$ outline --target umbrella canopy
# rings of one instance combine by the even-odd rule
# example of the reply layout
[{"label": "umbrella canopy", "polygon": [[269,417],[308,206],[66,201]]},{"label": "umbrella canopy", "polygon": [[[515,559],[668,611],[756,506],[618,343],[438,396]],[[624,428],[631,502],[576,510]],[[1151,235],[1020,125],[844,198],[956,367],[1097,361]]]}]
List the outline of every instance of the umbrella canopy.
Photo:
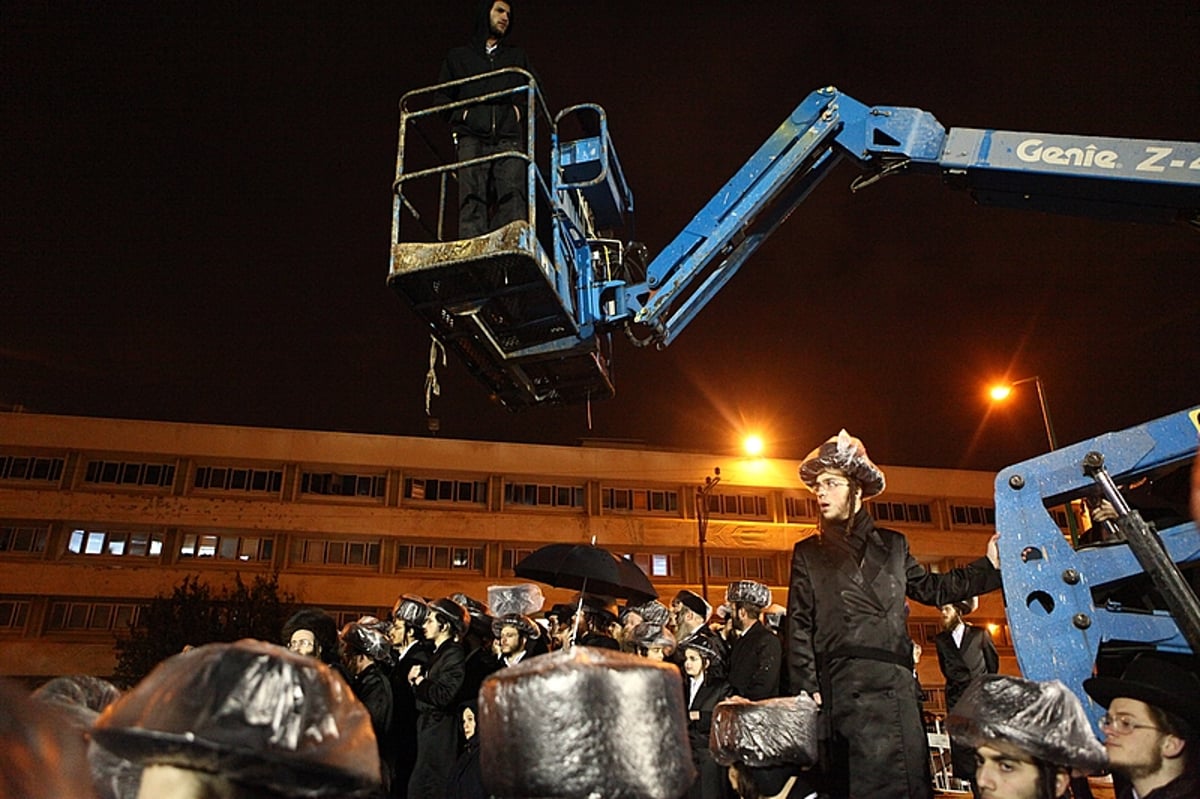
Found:
[{"label": "umbrella canopy", "polygon": [[618,597],[641,603],[657,598],[658,593],[647,577],[633,561],[618,557],[605,549],[594,545],[557,543],[544,546],[534,551],[515,565],[514,571],[517,576],[559,587]]}]

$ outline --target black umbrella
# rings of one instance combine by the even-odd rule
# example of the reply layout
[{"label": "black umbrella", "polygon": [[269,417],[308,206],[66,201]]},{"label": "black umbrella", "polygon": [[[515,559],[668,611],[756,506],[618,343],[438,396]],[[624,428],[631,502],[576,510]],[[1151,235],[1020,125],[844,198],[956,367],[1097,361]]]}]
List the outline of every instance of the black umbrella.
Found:
[{"label": "black umbrella", "polygon": [[658,598],[658,593],[647,577],[633,561],[618,557],[605,549],[594,545],[557,543],[544,546],[534,551],[515,565],[514,571],[517,576],[558,587],[623,598],[639,604]]}]

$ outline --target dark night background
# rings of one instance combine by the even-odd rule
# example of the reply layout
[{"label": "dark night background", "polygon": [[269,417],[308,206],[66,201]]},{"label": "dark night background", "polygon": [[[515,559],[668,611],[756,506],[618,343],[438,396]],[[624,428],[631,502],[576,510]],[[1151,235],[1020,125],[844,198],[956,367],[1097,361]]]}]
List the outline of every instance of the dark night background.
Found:
[{"label": "dark night background", "polygon": [[[423,384],[429,344],[422,322],[385,286],[399,95],[434,81],[445,49],[467,39],[472,2],[5,3],[0,18],[3,100],[3,287],[0,291],[0,405],[38,412],[425,435]],[[798,457],[845,425],[885,464],[995,469],[1045,450],[1034,388],[1023,385],[1006,405],[989,409],[982,387],[995,376],[1042,376],[1062,444],[1135,424],[1200,402],[1200,234],[1183,226],[1139,226],[981,207],[929,177],[898,177],[851,195],[854,168],[844,164],[831,175],[666,352],[617,350],[617,399],[593,406],[591,430],[583,406],[505,412],[455,363],[442,371],[443,395],[433,406],[445,437],[569,444],[587,436],[641,439],[655,446],[721,453],[749,426],[764,429],[771,456]],[[656,254],[810,91],[831,84],[864,103],[921,107],[951,126],[1183,140],[1200,140],[1200,6],[1195,1],[1012,3],[559,2],[515,0],[513,43],[527,48],[555,109],[586,100],[604,105],[639,209],[637,235]]]}]

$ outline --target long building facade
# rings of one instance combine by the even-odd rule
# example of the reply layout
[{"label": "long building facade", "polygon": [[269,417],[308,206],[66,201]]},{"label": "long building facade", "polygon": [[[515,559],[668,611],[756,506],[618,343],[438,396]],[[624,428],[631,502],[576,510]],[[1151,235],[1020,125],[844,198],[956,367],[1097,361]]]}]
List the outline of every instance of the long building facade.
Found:
[{"label": "long building facade", "polygon": [[[592,542],[636,561],[666,599],[683,587],[699,591],[706,577],[709,600],[716,606],[732,580],[755,579],[772,586],[776,602],[784,605],[793,543],[816,532],[816,501],[797,479],[796,461],[663,451],[591,441],[571,447],[11,413],[0,414],[0,674],[29,680],[67,673],[111,674],[116,663],[114,643],[137,619],[144,603],[194,575],[215,586],[278,572],[280,587],[305,604],[320,605],[343,620],[386,613],[400,593],[440,597],[458,591],[486,600],[488,586],[519,583],[512,565],[547,542]],[[888,476],[888,493],[867,505],[879,523],[905,532],[915,556],[933,570],[944,570],[980,557],[994,528],[992,472],[881,466]],[[942,680],[931,643],[941,623],[936,609],[913,605],[909,621],[911,635],[927,651],[918,672],[936,710]],[[1017,670],[999,596],[985,596],[971,622],[988,625],[1007,672]],[[698,489],[717,467],[722,480],[707,496],[707,530],[702,570],[697,513]],[[568,598],[570,591],[543,586],[548,602]]]}]

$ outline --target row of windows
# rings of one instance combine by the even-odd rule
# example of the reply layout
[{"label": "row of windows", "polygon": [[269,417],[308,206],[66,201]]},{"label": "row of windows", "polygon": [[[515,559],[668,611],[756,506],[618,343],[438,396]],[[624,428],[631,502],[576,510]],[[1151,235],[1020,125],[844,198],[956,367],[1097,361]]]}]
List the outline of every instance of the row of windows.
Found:
[{"label": "row of windows", "polygon": [[869,512],[877,521],[894,522],[906,522],[922,524],[931,524],[933,520],[931,505],[924,503],[907,503],[874,501],[866,503]]},{"label": "row of windows", "polygon": [[484,550],[480,547],[465,547],[445,545],[402,545],[398,547],[397,560],[397,570],[418,569],[429,569],[484,573]]},{"label": "row of windows", "polygon": [[305,564],[344,566],[354,566],[375,567],[379,565],[381,545],[379,541],[340,541],[321,539],[302,539],[296,542],[294,551],[298,556],[298,561]]},{"label": "row of windows", "polygon": [[142,609],[141,605],[131,602],[54,601],[50,605],[46,626],[47,631],[122,631],[137,623]]},{"label": "row of windows", "polygon": [[282,490],[283,474],[282,469],[268,469],[236,468],[216,466],[201,466],[196,469],[193,484],[195,488],[201,489],[278,494]]},{"label": "row of windows", "polygon": [[44,481],[51,482],[56,482],[61,479],[64,463],[64,458],[57,458],[26,456],[12,456],[0,455],[0,480]]},{"label": "row of windows", "polygon": [[761,495],[718,494],[708,494],[708,514],[715,514],[729,517],[734,516],[761,518],[768,518],[767,506],[767,496]]},{"label": "row of windows", "polygon": [[673,577],[681,574],[681,557],[677,554],[645,553],[633,553],[624,556],[634,561],[645,574],[650,577]]},{"label": "row of windows", "polygon": [[381,498],[385,497],[386,475],[365,475],[304,472],[301,477],[301,493],[334,496],[346,496],[370,498]]},{"label": "row of windows", "polygon": [[453,503],[467,503],[487,505],[488,485],[486,481],[469,481],[426,478],[406,478],[404,482],[404,498],[409,499]]},{"label": "row of windows", "polygon": [[157,557],[162,554],[164,542],[164,534],[155,532],[129,532],[74,529],[70,534],[66,550],[72,554],[138,557]]},{"label": "row of windows", "polygon": [[13,525],[5,524],[0,526],[0,552],[40,553],[45,551],[47,540],[49,536],[49,525]]},{"label": "row of windows", "polygon": [[951,517],[955,525],[995,526],[995,509],[991,506],[974,506],[950,505]]},{"label": "row of windows", "polygon": [[505,505],[524,505],[544,507],[559,507],[582,508],[585,504],[583,486],[570,486],[524,483],[505,483]]},{"label": "row of windows", "polygon": [[10,631],[24,629],[28,618],[30,602],[26,600],[0,600],[0,631]]},{"label": "row of windows", "polygon": [[[143,606],[135,601],[119,601],[55,600],[50,602],[46,623],[46,632],[123,632],[138,622]],[[26,628],[29,618],[31,601],[27,600],[0,599],[0,632],[21,632]],[[377,608],[355,607],[326,608],[326,610],[335,620],[339,629],[347,623],[378,613]]]},{"label": "row of windows", "polygon": [[[210,465],[196,467],[192,486],[201,490],[279,494],[283,488],[284,470]],[[173,484],[175,472],[174,464],[94,460],[86,463],[84,482],[93,484],[166,488]],[[302,471],[300,489],[302,495],[353,497],[383,499],[386,494],[387,475]],[[414,477],[404,479],[403,498],[426,502],[486,505],[488,501],[488,481]],[[547,508],[584,508],[586,499],[584,486],[513,482],[504,484],[505,505]],[[603,510],[658,514],[678,514],[680,493],[676,490],[603,487],[600,493]],[[61,478],[64,459],[27,456],[0,456],[0,479],[57,481]],[[768,495],[715,493],[708,495],[708,513],[716,516],[769,519]],[[934,516],[931,503],[866,502],[870,512],[878,521],[933,524]],[[992,506],[950,505],[950,514],[956,526],[995,526],[995,512]],[[784,508],[787,519],[816,519],[819,512],[814,498],[785,495]],[[1060,509],[1050,510],[1061,527],[1066,527],[1066,514]]]},{"label": "row of windows", "polygon": [[188,533],[183,536],[179,552],[181,558],[212,558],[226,560],[255,561],[271,561],[273,554],[274,539],[269,537],[204,534],[194,534]]},{"label": "row of windows", "polygon": [[659,513],[678,513],[678,491],[634,488],[601,488],[601,508],[608,510]]},{"label": "row of windows", "polygon": [[151,463],[93,460],[88,462],[85,471],[84,482],[93,484],[156,487],[170,487],[174,483],[175,465],[168,463]]},{"label": "row of windows", "polygon": [[709,577],[719,581],[724,580],[733,581],[747,579],[770,584],[779,584],[776,559],[769,556],[737,556],[707,555]]},{"label": "row of windows", "polygon": [[789,519],[795,519],[799,518],[810,519],[816,519],[818,516],[819,506],[815,499],[808,497],[784,496],[784,505],[785,513]]}]

